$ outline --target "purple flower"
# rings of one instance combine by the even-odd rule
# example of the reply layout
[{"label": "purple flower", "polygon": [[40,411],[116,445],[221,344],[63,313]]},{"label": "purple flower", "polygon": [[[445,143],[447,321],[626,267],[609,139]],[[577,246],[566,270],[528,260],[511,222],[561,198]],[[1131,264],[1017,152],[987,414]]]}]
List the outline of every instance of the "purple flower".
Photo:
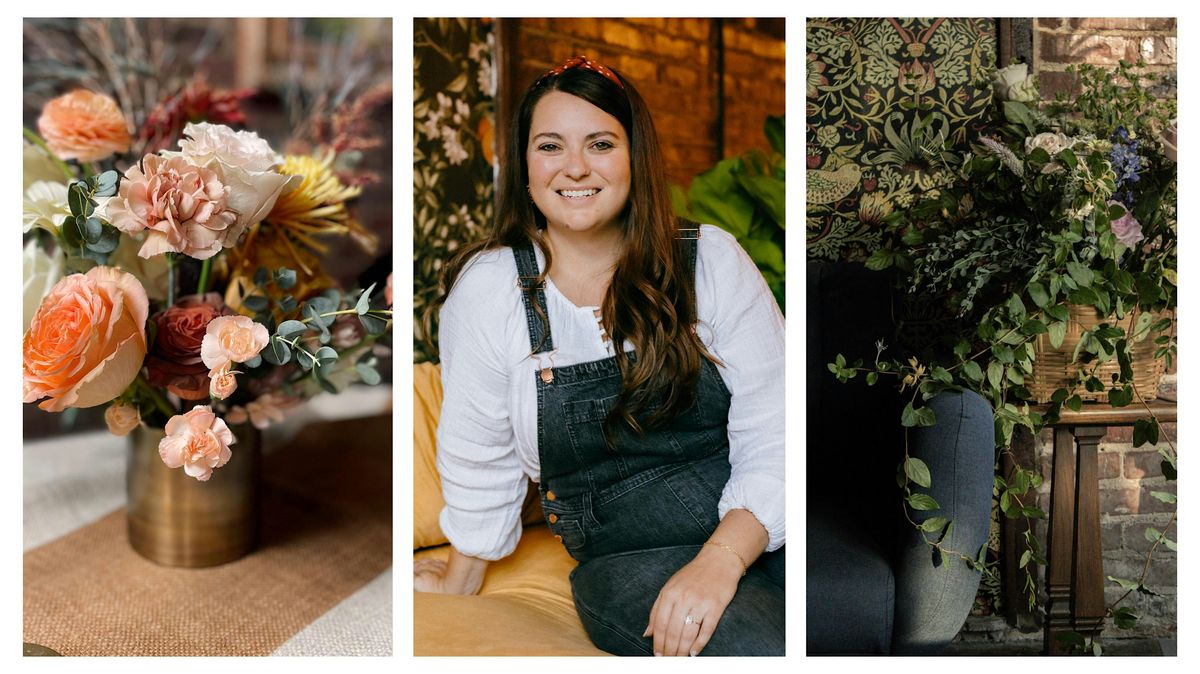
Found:
[{"label": "purple flower", "polygon": [[[1144,239],[1140,223],[1136,220],[1127,207],[1125,213],[1121,218],[1111,221],[1110,225],[1112,231],[1118,240],[1126,246],[1132,248],[1140,241]],[[1107,205],[1124,205],[1117,201],[1109,201]]]}]

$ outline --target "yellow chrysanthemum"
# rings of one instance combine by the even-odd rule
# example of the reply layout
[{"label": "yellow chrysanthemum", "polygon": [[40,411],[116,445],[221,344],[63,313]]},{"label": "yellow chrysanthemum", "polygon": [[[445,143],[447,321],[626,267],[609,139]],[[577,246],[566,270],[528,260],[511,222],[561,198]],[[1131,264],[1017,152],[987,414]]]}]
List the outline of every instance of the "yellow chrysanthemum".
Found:
[{"label": "yellow chrysanthemum", "polygon": [[280,172],[286,175],[300,175],[303,181],[291,191],[280,196],[265,221],[251,228],[242,249],[249,249],[258,236],[277,237],[292,253],[293,262],[307,273],[312,273],[311,260],[297,249],[296,243],[318,253],[325,253],[329,247],[314,237],[333,234],[349,234],[368,248],[374,237],[355,219],[346,206],[346,202],[361,195],[362,187],[344,185],[331,168],[336,155],[331,149],[322,156],[287,155]]}]

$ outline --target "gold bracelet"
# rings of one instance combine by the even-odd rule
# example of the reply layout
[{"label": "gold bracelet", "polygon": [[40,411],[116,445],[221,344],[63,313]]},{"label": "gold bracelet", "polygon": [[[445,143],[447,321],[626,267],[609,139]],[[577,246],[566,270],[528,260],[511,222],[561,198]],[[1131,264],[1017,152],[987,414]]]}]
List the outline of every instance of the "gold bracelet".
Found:
[{"label": "gold bracelet", "polygon": [[748,565],[741,554],[729,545],[719,542],[709,540],[704,543],[707,545],[713,545],[718,546],[726,550],[735,555],[743,566],[743,576],[745,576],[748,570]]}]

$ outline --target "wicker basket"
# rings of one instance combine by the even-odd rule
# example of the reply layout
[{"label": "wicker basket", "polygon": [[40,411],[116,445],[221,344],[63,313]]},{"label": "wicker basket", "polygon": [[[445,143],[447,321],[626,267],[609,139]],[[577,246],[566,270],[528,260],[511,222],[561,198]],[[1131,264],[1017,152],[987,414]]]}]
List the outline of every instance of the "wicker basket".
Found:
[{"label": "wicker basket", "polygon": [[[1106,323],[1124,329],[1127,335],[1132,333],[1134,315],[1131,311],[1120,321],[1111,316],[1103,317],[1093,307],[1085,305],[1069,305],[1069,317],[1064,340],[1059,348],[1052,347],[1048,334],[1038,335],[1035,345],[1034,369],[1029,388],[1038,403],[1049,402],[1054,391],[1059,388],[1070,388],[1080,367],[1069,362],[1084,332]],[[1156,347],[1153,340],[1156,335],[1152,334],[1141,341],[1132,343],[1130,350],[1134,384],[1144,400],[1156,399],[1158,386],[1165,369],[1164,360],[1153,358]],[[1094,374],[1107,385],[1104,391],[1092,392],[1081,390],[1076,391],[1082,400],[1092,402],[1107,402],[1112,375],[1121,373],[1118,361],[1115,357],[1097,368]],[[1162,316],[1155,315],[1156,321]]]}]

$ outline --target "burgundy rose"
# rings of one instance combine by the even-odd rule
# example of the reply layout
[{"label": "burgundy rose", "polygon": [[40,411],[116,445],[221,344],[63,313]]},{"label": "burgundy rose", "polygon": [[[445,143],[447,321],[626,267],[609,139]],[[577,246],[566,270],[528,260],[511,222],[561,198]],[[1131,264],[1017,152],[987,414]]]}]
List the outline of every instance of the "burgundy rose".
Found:
[{"label": "burgundy rose", "polygon": [[208,293],[202,296],[192,295],[181,298],[172,306],[156,314],[152,318],[157,328],[155,342],[146,359],[146,364],[150,383],[165,387],[171,392],[186,400],[199,400],[208,398],[210,385],[207,366],[203,362],[201,356],[201,345],[208,323],[215,318],[232,313],[225,306],[219,293]]}]

